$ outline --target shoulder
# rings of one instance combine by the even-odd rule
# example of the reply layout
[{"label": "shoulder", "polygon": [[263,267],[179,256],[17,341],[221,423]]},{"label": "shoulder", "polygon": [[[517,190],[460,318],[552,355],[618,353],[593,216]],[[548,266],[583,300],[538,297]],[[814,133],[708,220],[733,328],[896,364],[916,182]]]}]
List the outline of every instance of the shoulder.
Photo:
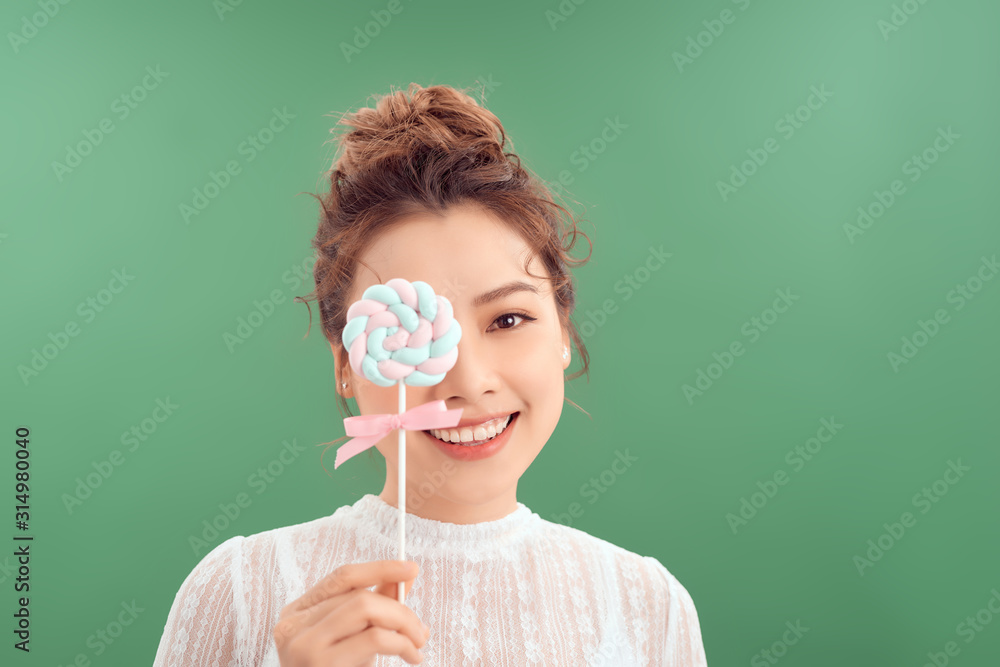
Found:
[{"label": "shoulder", "polygon": [[675,665],[681,667],[705,667],[707,662],[698,613],[693,599],[685,586],[655,558],[647,557],[650,566],[656,574],[656,580],[660,583],[647,603],[651,613],[653,633],[649,648],[648,659],[664,665]]},{"label": "shoulder", "polygon": [[230,659],[238,655],[240,648],[235,631],[240,613],[240,597],[235,594],[233,582],[240,567],[242,536],[232,536],[204,555],[182,582],[172,602],[154,660],[154,667],[182,664],[193,665],[230,664]]},{"label": "shoulder", "polygon": [[621,584],[632,582],[649,590],[655,589],[668,594],[676,580],[656,558],[641,555],[599,537],[576,528],[542,519],[541,536],[551,545],[563,544],[562,550],[572,552],[585,560],[600,565],[603,575],[614,578],[616,583]]},{"label": "shoulder", "polygon": [[[634,633],[646,635],[647,649],[654,663],[659,661],[661,656],[677,651],[687,656],[685,660],[671,659],[662,664],[702,664],[704,656],[698,617],[694,602],[688,590],[658,558],[639,554],[578,529],[546,521],[542,531],[550,544],[563,543],[562,553],[578,555],[583,582],[591,577],[595,585],[603,588],[609,602]],[[587,565],[595,571],[588,578]]]},{"label": "shoulder", "polygon": [[302,522],[273,528],[240,537],[241,545],[244,554],[249,557],[269,551],[278,546],[286,545],[296,547],[329,531],[336,523],[336,518],[340,510],[332,515],[320,517]]},{"label": "shoulder", "polygon": [[271,586],[275,577],[292,576],[312,560],[311,553],[334,524],[330,515],[295,524],[277,527],[245,535],[234,535],[210,549],[195,566],[185,581],[187,585],[210,580],[233,590],[236,595],[246,594],[255,595]]},{"label": "shoulder", "polygon": [[242,557],[242,548],[245,537],[235,534],[214,547],[202,556],[185,580],[186,585],[193,579],[202,579],[209,577],[229,576],[233,569],[239,565]]},{"label": "shoulder", "polygon": [[257,563],[264,559],[270,559],[277,550],[285,553],[301,551],[305,547],[314,547],[316,541],[328,535],[338,527],[343,525],[350,513],[351,505],[344,505],[331,514],[288,525],[279,526],[254,533],[233,536],[215,547],[207,558],[217,552],[219,556],[238,556],[247,564]]},{"label": "shoulder", "polygon": [[246,535],[234,535],[211,548],[197,563],[183,581],[172,602],[153,667],[180,664],[190,665],[247,664],[248,655],[260,655],[268,649],[268,636],[259,630],[269,622],[270,607],[252,601],[275,599],[275,584],[296,580],[302,564],[311,559],[299,549],[301,545],[314,545],[315,536],[321,533],[332,517],[321,518]]}]

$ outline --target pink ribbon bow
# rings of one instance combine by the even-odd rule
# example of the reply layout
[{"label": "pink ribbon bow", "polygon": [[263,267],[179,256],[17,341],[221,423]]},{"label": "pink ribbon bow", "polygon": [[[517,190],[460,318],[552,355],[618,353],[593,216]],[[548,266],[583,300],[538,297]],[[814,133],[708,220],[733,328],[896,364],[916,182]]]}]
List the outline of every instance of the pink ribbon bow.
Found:
[{"label": "pink ribbon bow", "polygon": [[346,435],[356,436],[338,448],[335,463],[335,469],[344,462],[374,445],[392,431],[401,428],[407,430],[426,430],[440,428],[448,428],[456,426],[460,420],[463,409],[459,408],[448,410],[444,400],[436,400],[412,408],[402,413],[366,415],[344,418]]}]

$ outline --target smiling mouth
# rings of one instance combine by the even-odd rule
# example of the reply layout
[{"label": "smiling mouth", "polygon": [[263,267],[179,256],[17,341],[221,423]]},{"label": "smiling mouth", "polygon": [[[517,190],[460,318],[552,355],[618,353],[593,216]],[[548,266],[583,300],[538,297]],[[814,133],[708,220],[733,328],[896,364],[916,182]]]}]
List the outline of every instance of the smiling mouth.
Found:
[{"label": "smiling mouth", "polygon": [[[447,445],[467,447],[473,447],[485,444],[494,440],[510,427],[518,416],[520,412],[514,412],[509,415],[504,423],[502,421],[502,428],[498,428],[493,436],[478,440],[458,441],[445,440],[434,435],[435,434],[428,430],[423,431],[427,436],[431,438]],[[437,431],[440,433],[448,433],[454,430],[457,431],[460,429],[445,429]]]}]

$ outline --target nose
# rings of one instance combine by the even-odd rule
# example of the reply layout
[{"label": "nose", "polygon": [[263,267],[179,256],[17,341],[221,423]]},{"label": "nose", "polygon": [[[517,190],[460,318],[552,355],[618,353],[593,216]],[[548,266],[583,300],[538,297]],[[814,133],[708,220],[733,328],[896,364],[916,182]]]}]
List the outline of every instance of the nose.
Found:
[{"label": "nose", "polygon": [[[437,393],[440,398],[472,405],[478,403],[484,395],[497,392],[502,387],[498,364],[502,361],[495,358],[486,342],[474,336],[463,335],[458,344],[458,353],[456,363],[437,387]],[[463,333],[476,330],[471,324],[466,329],[466,324],[462,323]]]}]

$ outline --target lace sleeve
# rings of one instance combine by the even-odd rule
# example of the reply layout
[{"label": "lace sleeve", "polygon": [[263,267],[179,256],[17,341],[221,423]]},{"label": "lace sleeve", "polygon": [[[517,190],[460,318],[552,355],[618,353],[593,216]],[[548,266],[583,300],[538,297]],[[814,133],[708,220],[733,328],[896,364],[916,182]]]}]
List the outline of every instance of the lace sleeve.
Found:
[{"label": "lace sleeve", "polygon": [[658,585],[652,588],[662,592],[665,582],[666,594],[665,598],[659,592],[653,608],[664,615],[652,626],[663,633],[659,641],[652,644],[655,653],[647,664],[665,667],[708,667],[697,612],[692,598],[685,588],[655,557],[645,557],[657,572]]},{"label": "lace sleeve", "polygon": [[238,652],[236,628],[237,611],[235,600],[241,599],[234,590],[237,570],[242,564],[242,536],[233,536],[210,551],[195,567],[182,583],[172,603],[154,660],[153,667],[174,667],[229,666],[237,664]]}]

